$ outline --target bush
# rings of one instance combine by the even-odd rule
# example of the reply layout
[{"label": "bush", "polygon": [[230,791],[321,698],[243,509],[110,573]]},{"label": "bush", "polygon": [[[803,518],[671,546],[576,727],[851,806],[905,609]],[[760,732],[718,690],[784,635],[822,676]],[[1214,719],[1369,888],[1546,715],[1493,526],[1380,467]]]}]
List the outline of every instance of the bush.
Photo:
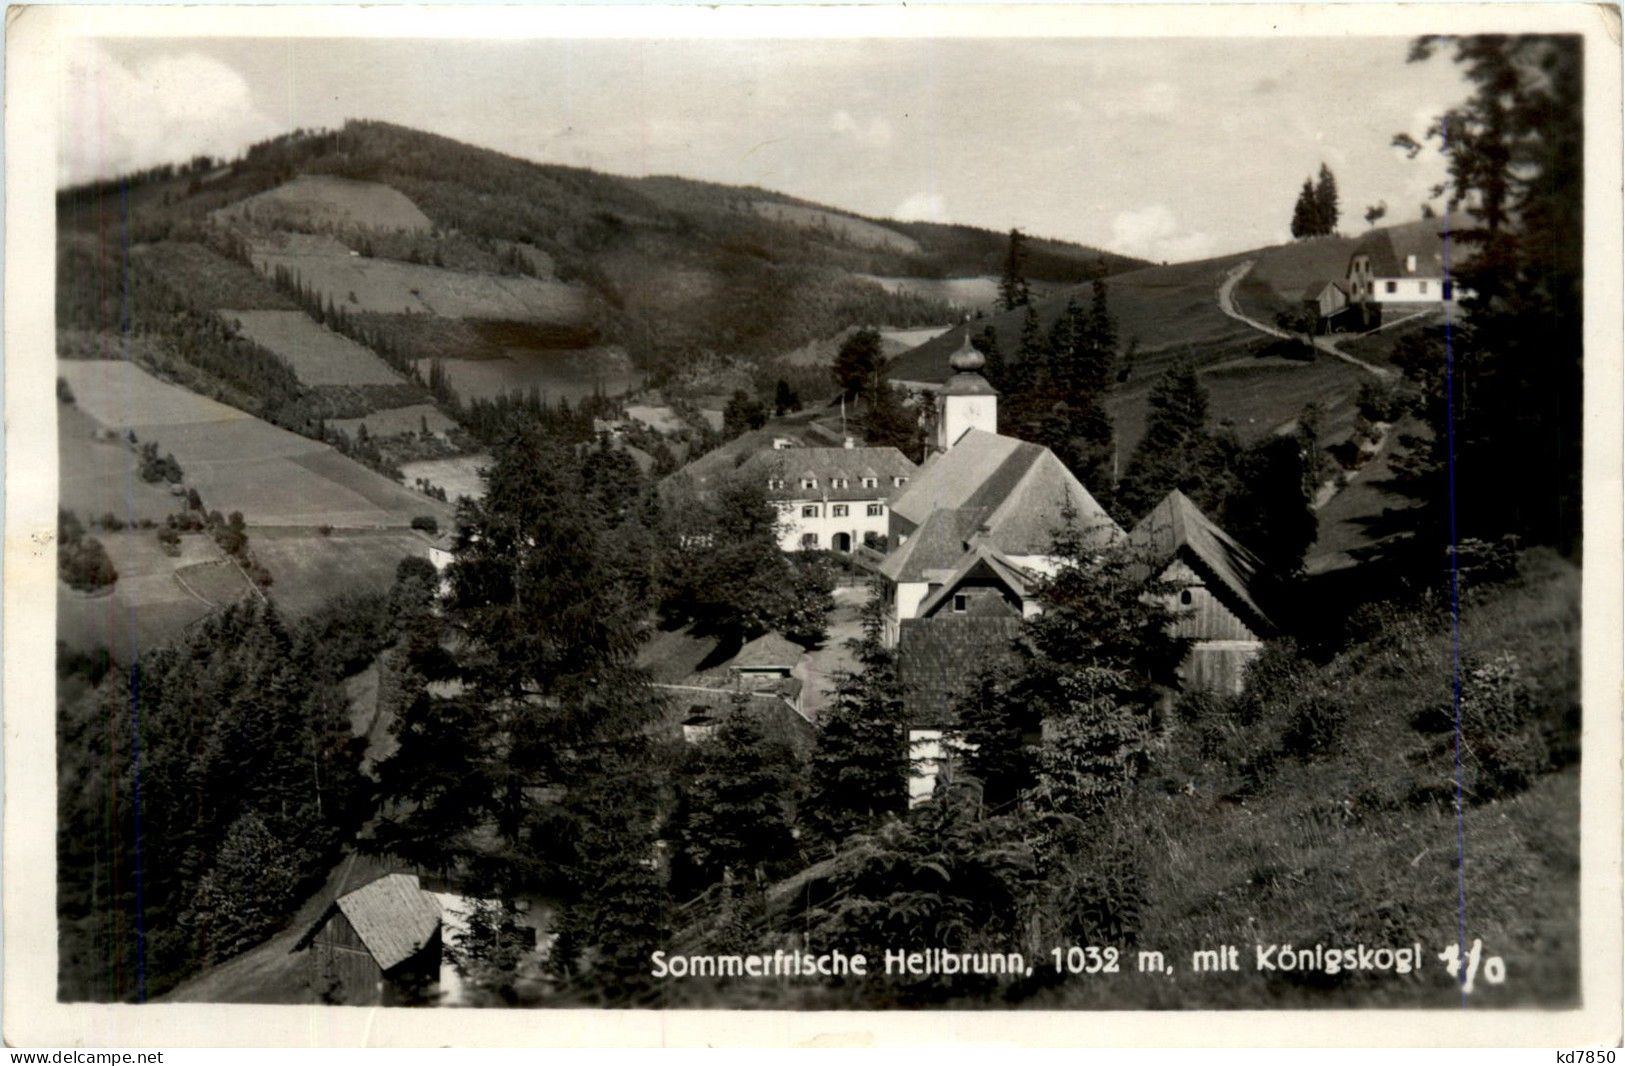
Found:
[{"label": "bush", "polygon": [[1464,761],[1470,771],[1467,784],[1476,798],[1487,799],[1511,795],[1523,790],[1545,767],[1548,755],[1533,712],[1531,693],[1516,655],[1504,652],[1492,660],[1468,668],[1463,675],[1460,709]]},{"label": "bush", "polygon": [[1297,703],[1290,715],[1283,739],[1285,750],[1302,760],[1329,753],[1341,737],[1348,718],[1347,708],[1341,703],[1324,695],[1309,695]]},{"label": "bush", "polygon": [[93,591],[113,585],[117,581],[118,575],[102,544],[94,538],[84,537],[71,544],[64,541],[59,547],[58,559],[60,575],[69,586],[80,591]]},{"label": "bush", "polygon": [[1394,383],[1386,381],[1366,380],[1357,391],[1356,404],[1360,415],[1371,422],[1394,422],[1405,413],[1405,397]]},{"label": "bush", "polygon": [[438,523],[435,517],[431,515],[419,515],[412,518],[410,525],[412,529],[422,531],[434,536],[438,532]]}]

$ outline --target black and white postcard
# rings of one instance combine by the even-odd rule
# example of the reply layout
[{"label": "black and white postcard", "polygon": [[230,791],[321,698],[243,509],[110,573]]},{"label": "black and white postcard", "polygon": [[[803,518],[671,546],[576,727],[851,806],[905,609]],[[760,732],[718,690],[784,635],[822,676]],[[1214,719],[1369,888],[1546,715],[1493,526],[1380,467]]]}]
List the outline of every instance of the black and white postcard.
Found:
[{"label": "black and white postcard", "polygon": [[1615,1043],[1620,992],[1620,46],[1617,8],[1462,4],[1203,7],[20,8],[9,11],[6,218],[5,1033],[10,1044],[522,1043],[596,1039],[571,1020],[587,1010],[621,1042],[950,1041],[1017,1043]]}]

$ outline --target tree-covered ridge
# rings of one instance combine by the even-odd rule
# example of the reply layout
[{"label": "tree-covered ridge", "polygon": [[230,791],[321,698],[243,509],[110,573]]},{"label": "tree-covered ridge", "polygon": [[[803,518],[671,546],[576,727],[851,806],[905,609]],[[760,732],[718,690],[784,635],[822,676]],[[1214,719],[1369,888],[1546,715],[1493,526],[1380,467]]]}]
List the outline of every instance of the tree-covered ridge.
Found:
[{"label": "tree-covered ridge", "polygon": [[[888,293],[857,274],[941,277],[996,270],[1003,239],[988,230],[926,223],[897,224],[849,217],[905,235],[900,244],[920,251],[852,243],[837,229],[797,225],[754,210],[758,202],[815,208],[781,194],[675,178],[628,178],[558,165],[533,163],[392,124],[355,121],[334,132],[299,132],[252,146],[207,183],[161,170],[137,176],[134,192],[105,182],[61,192],[59,210],[66,229],[120,229],[137,243],[175,238],[207,220],[211,212],[305,174],[322,174],[383,183],[407,195],[435,224],[428,251],[413,242],[411,254],[430,262],[449,255],[531,274],[539,268],[533,258],[513,251],[521,246],[538,251],[560,278],[592,293],[601,340],[623,347],[646,369],[679,369],[703,353],[756,360],[781,354],[855,324],[932,325],[947,319],[949,308],[915,296]],[[1139,261],[1048,240],[1035,247],[1030,268],[1036,276],[1071,282],[1101,268],[1132,269]],[[390,242],[351,234],[366,254],[391,254]],[[662,291],[691,289],[703,278],[701,298],[672,301]]]}]

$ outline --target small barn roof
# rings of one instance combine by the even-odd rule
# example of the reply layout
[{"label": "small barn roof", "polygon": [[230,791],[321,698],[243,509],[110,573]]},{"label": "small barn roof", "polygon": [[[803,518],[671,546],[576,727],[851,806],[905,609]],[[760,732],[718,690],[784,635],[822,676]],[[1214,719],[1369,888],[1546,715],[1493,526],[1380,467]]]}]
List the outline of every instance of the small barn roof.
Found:
[{"label": "small barn roof", "polygon": [[1227,602],[1251,623],[1267,631],[1275,627],[1259,603],[1257,594],[1265,582],[1264,566],[1260,558],[1217,526],[1180,490],[1174,488],[1130,533],[1131,542],[1160,563],[1178,557],[1183,558],[1212,583],[1209,590]]},{"label": "small barn roof", "polygon": [[1318,301],[1327,288],[1331,288],[1341,293],[1343,289],[1337,283],[1324,279],[1317,279],[1309,284],[1306,288],[1303,295],[1304,301]]},{"label": "small barn roof", "polygon": [[382,876],[340,897],[329,907],[296,947],[308,946],[318,930],[330,920],[335,911],[344,915],[382,971],[388,971],[421,951],[439,930],[442,916],[439,903],[432,894],[422,890],[415,875],[395,873]]},{"label": "small barn roof", "polygon": [[744,644],[729,663],[729,667],[751,669],[776,668],[791,669],[802,657],[804,649],[776,632],[769,632]]}]

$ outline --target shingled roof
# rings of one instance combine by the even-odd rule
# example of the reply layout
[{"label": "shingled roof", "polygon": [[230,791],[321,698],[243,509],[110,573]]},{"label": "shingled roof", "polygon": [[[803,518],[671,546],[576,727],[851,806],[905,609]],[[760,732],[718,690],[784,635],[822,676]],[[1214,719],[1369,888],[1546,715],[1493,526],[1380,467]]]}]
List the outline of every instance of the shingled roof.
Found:
[{"label": "shingled roof", "polygon": [[[783,480],[783,488],[768,488],[769,498],[792,500],[815,499],[842,500],[869,500],[894,498],[904,491],[909,481],[900,486],[894,482],[898,478],[912,480],[917,471],[917,466],[895,447],[802,447],[760,450],[739,466],[740,475],[766,482],[772,479]],[[817,485],[810,489],[800,487],[803,478],[812,478]],[[878,485],[865,488],[862,483],[865,477],[875,477]],[[846,483],[838,487],[837,480]]]},{"label": "shingled roof", "polygon": [[955,724],[954,702],[968,689],[977,671],[989,662],[1011,653],[1010,644],[1021,628],[1021,619],[1011,616],[945,615],[901,621],[897,658],[899,679],[902,684],[910,728],[940,728]]},{"label": "shingled roof", "polygon": [[[920,533],[935,511],[957,511],[953,528],[962,539],[962,551],[973,542],[1012,556],[1047,554],[1069,502],[1080,526],[1095,530],[1100,541],[1114,541],[1123,533],[1089,492],[1047,447],[972,428],[953,447],[924,465],[907,490],[892,503],[894,514],[917,528],[910,541]],[[945,524],[932,532],[935,537],[947,537],[950,528]]]},{"label": "shingled roof", "polygon": [[1264,565],[1256,555],[1217,526],[1180,490],[1174,488],[1130,533],[1131,543],[1158,562],[1181,558],[1207,579],[1209,590],[1261,632],[1274,630],[1273,622],[1259,604],[1259,592],[1265,581]]},{"label": "shingled roof", "polygon": [[320,928],[328,922],[335,911],[344,915],[381,970],[386,972],[409,959],[426,947],[439,929],[442,917],[439,903],[432,894],[421,889],[416,875],[395,873],[385,875],[337,898],[295,948],[307,946]]},{"label": "shingled roof", "polygon": [[961,564],[920,606],[917,615],[923,618],[935,615],[944,602],[971,577],[990,577],[1002,584],[1019,599],[1025,599],[1032,584],[1030,577],[1014,564],[997,552],[985,547],[978,547],[965,555]]},{"label": "shingled roof", "polygon": [[[1369,257],[1372,275],[1379,278],[1419,277],[1424,278],[1443,277],[1447,254],[1452,272],[1467,256],[1470,247],[1446,235],[1474,227],[1476,223],[1468,216],[1457,213],[1444,218],[1427,219],[1377,230],[1360,242],[1351,254],[1351,264],[1354,257],[1365,255]],[[1408,256],[1416,256],[1416,270],[1406,270],[1405,265]]]},{"label": "shingled roof", "polygon": [[753,669],[776,668],[791,669],[805,653],[803,648],[776,632],[769,632],[744,644],[728,664],[731,668]]}]

